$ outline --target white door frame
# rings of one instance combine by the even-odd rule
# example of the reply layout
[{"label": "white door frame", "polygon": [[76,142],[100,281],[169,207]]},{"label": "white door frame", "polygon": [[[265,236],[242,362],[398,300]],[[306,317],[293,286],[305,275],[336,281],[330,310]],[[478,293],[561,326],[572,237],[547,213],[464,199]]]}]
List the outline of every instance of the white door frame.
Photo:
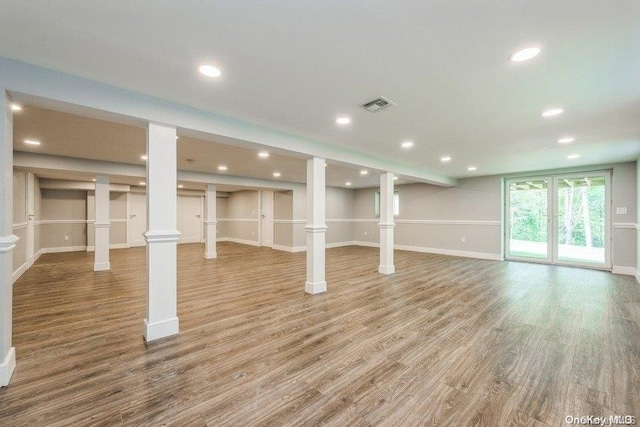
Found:
[{"label": "white door frame", "polygon": [[[265,190],[259,192],[258,203],[259,201],[259,207],[258,211],[259,215],[258,230],[258,240],[259,246],[273,247],[275,238],[274,219],[275,192]],[[271,241],[269,242],[265,241],[265,231],[266,227],[271,227]],[[271,197],[271,203],[266,203],[266,198]]]},{"label": "white door frame", "polygon": [[26,233],[26,258],[27,266],[29,267],[34,263],[35,247],[35,199],[34,201],[35,193],[35,182],[34,184],[35,177],[33,173],[30,172],[26,174],[26,220],[27,224]]},{"label": "white door frame", "polygon": [[[610,270],[612,266],[611,251],[612,243],[611,202],[611,170],[578,173],[569,173],[538,176],[527,176],[505,179],[505,224],[503,237],[505,249],[505,259],[512,260],[568,266],[586,267],[590,268]],[[604,176],[605,180],[605,223],[603,240],[605,248],[605,258],[603,264],[573,261],[564,261],[559,259],[558,250],[559,245],[558,234],[558,181],[567,178],[583,178]],[[510,228],[511,224],[510,211],[510,184],[514,182],[521,182],[529,180],[544,180],[548,182],[547,195],[547,259],[510,256]]]}]

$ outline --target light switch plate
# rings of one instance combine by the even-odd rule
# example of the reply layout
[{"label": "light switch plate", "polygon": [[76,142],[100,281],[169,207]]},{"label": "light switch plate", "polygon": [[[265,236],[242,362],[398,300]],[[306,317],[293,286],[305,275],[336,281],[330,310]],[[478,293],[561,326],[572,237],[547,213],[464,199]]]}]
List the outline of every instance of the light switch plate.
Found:
[{"label": "light switch plate", "polygon": [[621,215],[626,215],[627,213],[627,208],[625,207],[617,207],[616,210],[616,214]]}]

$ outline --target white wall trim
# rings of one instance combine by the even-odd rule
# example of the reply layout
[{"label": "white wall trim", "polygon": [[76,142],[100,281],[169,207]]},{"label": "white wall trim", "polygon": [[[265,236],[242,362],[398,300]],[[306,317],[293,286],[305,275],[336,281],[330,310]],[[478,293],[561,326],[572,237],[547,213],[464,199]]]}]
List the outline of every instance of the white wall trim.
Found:
[{"label": "white wall trim", "polygon": [[22,229],[27,227],[27,223],[25,222],[23,223],[13,224],[13,229]]},{"label": "white wall trim", "polygon": [[217,221],[239,222],[259,222],[259,219],[257,218],[218,218]]},{"label": "white wall trim", "polygon": [[635,275],[636,271],[637,270],[633,267],[617,266],[613,266],[612,269],[612,273],[614,274],[627,275]]},{"label": "white wall trim", "polygon": [[28,262],[24,262],[14,273],[13,271],[13,282],[14,282],[19,279],[24,272],[29,268]]},{"label": "white wall trim", "polygon": [[635,270],[634,275],[637,282],[640,283],[640,270],[636,269]]},{"label": "white wall trim", "polygon": [[29,268],[38,260],[43,253],[43,249],[39,249],[34,255],[31,260],[28,260]]},{"label": "white wall trim", "polygon": [[87,224],[88,222],[87,220],[83,219],[60,219],[58,220],[41,220],[35,221],[35,225],[57,224]]},{"label": "white wall trim", "polygon": [[277,219],[273,221],[276,224],[306,224],[307,221],[305,220],[293,220],[281,219]]},{"label": "white wall trim", "polygon": [[[272,249],[277,250],[289,252],[291,253],[306,252],[308,246],[294,246],[296,247],[281,245],[273,245]],[[350,241],[346,241],[342,242],[328,243],[324,245],[326,249],[341,247],[354,246],[356,242]]]},{"label": "white wall trim", "polygon": [[88,247],[84,246],[71,246],[67,247],[62,247],[46,248],[42,248],[41,250],[42,254],[54,253],[75,252],[82,251],[86,251]]},{"label": "white wall trim", "polygon": [[615,228],[622,229],[637,229],[638,225],[639,224],[629,223],[613,223],[613,227]]},{"label": "white wall trim", "polygon": [[469,220],[433,220],[411,219],[395,219],[395,224],[417,224],[440,225],[469,225],[492,226],[501,226],[503,222],[499,221],[491,221]]}]

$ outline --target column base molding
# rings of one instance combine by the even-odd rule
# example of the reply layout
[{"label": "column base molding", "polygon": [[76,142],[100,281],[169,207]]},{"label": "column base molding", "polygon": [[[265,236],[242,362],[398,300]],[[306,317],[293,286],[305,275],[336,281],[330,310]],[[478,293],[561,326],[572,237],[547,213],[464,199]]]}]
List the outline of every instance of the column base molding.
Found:
[{"label": "column base molding", "polygon": [[217,252],[205,252],[204,254],[204,258],[207,259],[213,259],[217,258]]},{"label": "column base molding", "polygon": [[16,363],[15,348],[11,347],[2,364],[0,364],[0,387],[8,386],[12,375],[16,367]]},{"label": "column base molding", "polygon": [[306,282],[305,285],[305,292],[309,294],[317,294],[322,293],[327,291],[327,284],[326,280],[321,282],[314,283],[310,282]]},{"label": "column base molding", "polygon": [[393,265],[379,265],[379,273],[388,275],[396,273],[395,272],[395,266]]},{"label": "column base molding", "polygon": [[110,270],[110,262],[100,262],[98,263],[94,263],[94,272]]},{"label": "column base molding", "polygon": [[307,225],[303,228],[305,229],[307,233],[324,233],[327,231],[328,227],[325,225]]},{"label": "column base molding", "polygon": [[151,341],[170,336],[179,334],[179,320],[176,316],[175,318],[168,319],[160,322],[149,323],[147,319],[144,320],[144,324],[145,330],[144,335],[145,341],[149,342]]},{"label": "column base molding", "polygon": [[5,253],[10,251],[14,249],[19,238],[15,235],[10,235],[8,236],[0,237],[0,253]]}]

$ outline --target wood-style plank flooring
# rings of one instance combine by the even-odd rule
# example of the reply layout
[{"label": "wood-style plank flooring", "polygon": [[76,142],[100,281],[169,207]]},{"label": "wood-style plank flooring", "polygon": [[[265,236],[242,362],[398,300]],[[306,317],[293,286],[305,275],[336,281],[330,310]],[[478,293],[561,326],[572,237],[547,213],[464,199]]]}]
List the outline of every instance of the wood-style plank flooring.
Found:
[{"label": "wood-style plank flooring", "polygon": [[521,263],[488,261],[396,251],[396,275],[384,276],[377,273],[378,250],[359,246],[327,250],[328,293],[313,296],[304,294],[305,256],[222,242],[217,260],[204,260],[202,244],[179,246],[179,303],[180,335],[146,345],[141,335],[145,310],[145,248],[114,250],[111,254],[112,271],[94,273],[92,253],[46,254],[14,284],[14,343],[19,361],[10,386],[0,389],[0,426],[133,425],[242,426],[263,425],[408,426],[412,425],[561,426],[566,415],[640,415],[640,288],[634,278],[597,271]]}]

